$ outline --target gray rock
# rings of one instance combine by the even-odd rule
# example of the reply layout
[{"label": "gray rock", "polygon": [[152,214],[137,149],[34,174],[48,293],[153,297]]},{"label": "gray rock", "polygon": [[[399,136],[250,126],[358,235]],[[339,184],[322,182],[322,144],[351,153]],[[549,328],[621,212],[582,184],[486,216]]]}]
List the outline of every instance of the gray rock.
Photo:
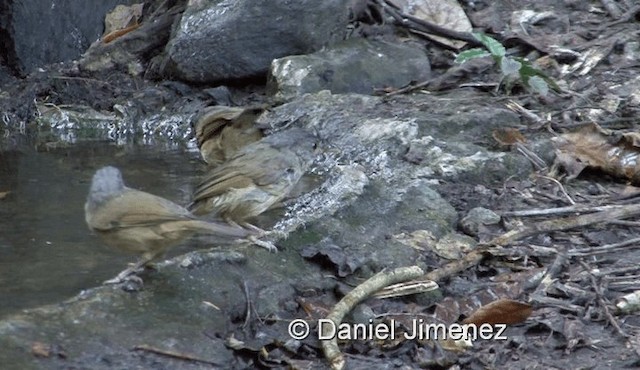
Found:
[{"label": "gray rock", "polygon": [[372,94],[376,88],[393,87],[401,87],[413,81],[424,81],[430,77],[430,64],[427,56],[419,44],[394,44],[384,41],[372,41],[364,39],[350,39],[342,43],[316,53],[307,55],[289,56],[274,60],[271,67],[266,91],[280,100],[287,100],[300,94],[315,92],[326,89],[334,93],[352,93]]},{"label": "gray rock", "polygon": [[324,46],[341,39],[345,33],[348,20],[348,8],[344,1],[338,0],[316,1],[309,0],[301,1],[274,0],[267,3],[250,0],[226,1],[213,1],[190,2],[182,17],[181,21],[167,47],[163,73],[194,82],[205,83],[265,76],[273,59],[289,55],[313,52]]},{"label": "gray rock", "polygon": [[104,16],[118,4],[130,4],[136,2],[132,0],[94,0],[81,2],[65,0],[50,2],[23,0],[3,1],[0,19],[0,42],[3,46],[4,61],[10,69],[19,74],[28,74],[38,67],[48,64],[76,59],[88,48],[91,43],[99,38],[104,29]]},{"label": "gray rock", "polygon": [[480,228],[485,225],[493,225],[499,223],[502,218],[492,210],[481,207],[477,207],[470,210],[467,215],[462,218],[460,222],[460,226],[466,234],[475,236],[478,235]]}]

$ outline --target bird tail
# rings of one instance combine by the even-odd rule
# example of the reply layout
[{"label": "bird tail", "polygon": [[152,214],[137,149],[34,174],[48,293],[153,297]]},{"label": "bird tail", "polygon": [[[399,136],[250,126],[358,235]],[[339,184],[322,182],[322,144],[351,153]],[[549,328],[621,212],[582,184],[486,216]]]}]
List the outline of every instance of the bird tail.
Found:
[{"label": "bird tail", "polygon": [[242,227],[232,226],[222,222],[212,222],[200,220],[191,220],[190,225],[195,229],[203,233],[207,233],[214,234],[220,236],[230,237],[237,238],[243,238],[247,237],[252,234],[252,232]]}]

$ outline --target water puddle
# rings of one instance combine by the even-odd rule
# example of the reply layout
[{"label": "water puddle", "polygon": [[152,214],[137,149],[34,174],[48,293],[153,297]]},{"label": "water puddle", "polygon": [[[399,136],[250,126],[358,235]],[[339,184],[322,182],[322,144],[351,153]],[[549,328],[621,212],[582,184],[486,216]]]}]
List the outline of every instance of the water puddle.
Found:
[{"label": "water puddle", "polygon": [[[188,204],[194,184],[204,168],[196,152],[177,147],[139,146],[118,146],[105,142],[92,141],[75,144],[68,148],[59,148],[46,151],[18,150],[0,152],[0,317],[23,309],[61,301],[77,294],[84,289],[96,286],[125,268],[127,263],[135,260],[136,256],[124,255],[105,246],[88,230],[84,218],[84,204],[91,178],[95,170],[105,165],[114,165],[122,170],[125,182],[129,186],[165,197],[179,204]],[[171,255],[187,250],[189,246],[184,245],[172,251]]]}]

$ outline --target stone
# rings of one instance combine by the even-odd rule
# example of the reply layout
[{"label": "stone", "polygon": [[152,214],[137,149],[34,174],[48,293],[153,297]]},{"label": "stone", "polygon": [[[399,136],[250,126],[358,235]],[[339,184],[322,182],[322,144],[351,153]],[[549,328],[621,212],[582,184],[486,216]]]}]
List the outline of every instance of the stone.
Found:
[{"label": "stone", "polygon": [[266,6],[261,2],[250,0],[227,1],[209,1],[189,2],[180,22],[167,46],[163,74],[198,83],[211,83],[229,80],[260,77],[264,79],[273,59],[295,54],[300,54],[312,52],[341,39],[346,32],[348,21],[348,6],[342,0],[313,1],[309,0],[299,1],[273,0]]},{"label": "stone", "polygon": [[430,64],[427,56],[420,45],[410,43],[402,44],[362,39],[351,39],[313,54],[289,56],[274,60],[268,77],[267,92],[280,100],[286,100],[298,95],[329,89],[333,93],[350,93],[373,94],[375,89],[404,86],[412,82],[427,80],[430,76]]}]

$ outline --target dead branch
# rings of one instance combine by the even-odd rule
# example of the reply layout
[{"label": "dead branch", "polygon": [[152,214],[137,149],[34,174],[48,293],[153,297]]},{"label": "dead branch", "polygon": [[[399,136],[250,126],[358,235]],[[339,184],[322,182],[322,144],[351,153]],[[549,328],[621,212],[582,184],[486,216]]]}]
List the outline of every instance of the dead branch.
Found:
[{"label": "dead branch", "polygon": [[487,246],[505,246],[517,240],[547,232],[560,231],[587,226],[593,224],[627,218],[640,215],[640,204],[632,204],[618,207],[610,206],[611,208],[595,213],[558,219],[544,221],[510,231],[490,241]]},{"label": "dead branch", "polygon": [[[330,319],[337,326],[341,323],[345,315],[349,312],[359,303],[377,291],[387,286],[398,283],[414,279],[424,274],[423,270],[416,265],[411,267],[403,267],[388,271],[383,270],[367,280],[355,288],[341,299],[334,307],[332,311],[327,315],[327,319]],[[345,365],[345,359],[338,346],[337,338],[332,338],[334,339],[321,341],[324,354],[333,369],[343,369]]]},{"label": "dead branch", "polygon": [[[576,249],[570,249],[568,252],[569,256],[574,257],[582,257],[608,253],[625,249],[629,249],[640,248],[640,237],[631,239],[618,243],[609,244],[597,247],[584,248]],[[627,246],[637,244],[631,248],[626,248]]]}]

